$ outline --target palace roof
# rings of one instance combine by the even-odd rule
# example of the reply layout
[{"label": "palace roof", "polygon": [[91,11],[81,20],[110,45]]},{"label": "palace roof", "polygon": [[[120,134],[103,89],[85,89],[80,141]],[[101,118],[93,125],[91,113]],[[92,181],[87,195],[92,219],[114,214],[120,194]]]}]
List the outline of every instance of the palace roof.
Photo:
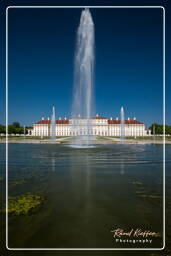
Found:
[{"label": "palace roof", "polygon": [[[110,124],[120,124],[121,122],[121,120],[113,120],[105,118],[101,116],[97,116],[92,118],[93,119],[106,119],[109,125]],[[125,124],[142,124],[144,123],[137,120],[125,120]],[[35,123],[36,124],[49,124],[49,125],[51,124],[51,120],[41,120]],[[69,124],[69,120],[68,119],[66,120],[56,120],[56,124]]]},{"label": "palace roof", "polygon": [[99,115],[97,115],[91,119],[108,119]]},{"label": "palace roof", "polygon": [[[125,124],[142,124],[144,123],[137,120],[125,120]],[[121,120],[108,120],[108,124],[120,124],[121,122]]]},{"label": "palace roof", "polygon": [[[35,123],[36,124],[50,124],[51,122],[51,120],[42,120]],[[69,124],[69,120],[56,120],[56,124]]]}]

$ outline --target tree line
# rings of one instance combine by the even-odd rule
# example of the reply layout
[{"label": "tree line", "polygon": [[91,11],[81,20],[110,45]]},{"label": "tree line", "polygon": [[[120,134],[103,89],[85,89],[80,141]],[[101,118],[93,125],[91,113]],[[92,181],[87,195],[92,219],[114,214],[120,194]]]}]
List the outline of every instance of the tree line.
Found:
[{"label": "tree line", "polygon": [[[20,135],[26,133],[24,134],[28,134],[28,129],[33,127],[28,126],[25,126],[25,129],[23,125],[22,127],[19,122],[13,122],[13,123],[8,125],[8,134],[18,134]],[[1,125],[0,123],[0,134],[6,134],[6,127],[5,125]]]},{"label": "tree line", "polygon": [[[160,135],[164,133],[164,125],[159,124],[155,123],[154,123],[148,128],[151,130],[151,134],[154,135]],[[165,125],[165,134],[170,135],[171,135],[171,126],[167,125]]]}]

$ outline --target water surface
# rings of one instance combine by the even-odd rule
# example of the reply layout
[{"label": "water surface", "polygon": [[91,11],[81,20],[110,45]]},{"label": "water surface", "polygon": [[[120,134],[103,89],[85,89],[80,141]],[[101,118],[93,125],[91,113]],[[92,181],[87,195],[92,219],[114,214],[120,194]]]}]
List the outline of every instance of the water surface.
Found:
[{"label": "water surface", "polygon": [[[9,215],[9,247],[18,248],[85,248],[104,248],[127,247],[162,247],[162,197],[163,159],[163,150],[162,145],[126,145],[122,144],[108,145],[103,145],[90,148],[73,148],[65,145],[49,144],[9,144],[9,195],[14,196],[29,192],[38,194],[39,193],[45,197],[45,201],[39,212],[25,216],[13,216]],[[153,239],[151,244],[116,243],[110,231],[117,228],[121,228],[128,231],[137,228],[159,232],[160,236]],[[25,179],[25,183],[14,185],[14,181]],[[167,151],[171,155],[171,148],[168,144]],[[1,153],[4,149],[4,145],[0,145]],[[170,165],[170,161],[167,160],[166,164]]]}]

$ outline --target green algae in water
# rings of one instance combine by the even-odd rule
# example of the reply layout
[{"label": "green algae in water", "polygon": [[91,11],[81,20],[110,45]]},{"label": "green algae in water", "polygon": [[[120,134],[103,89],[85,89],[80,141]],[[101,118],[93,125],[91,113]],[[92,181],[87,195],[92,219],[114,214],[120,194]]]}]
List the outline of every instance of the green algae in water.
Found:
[{"label": "green algae in water", "polygon": [[19,185],[27,183],[25,182],[27,181],[23,179],[21,180],[17,180],[12,183],[12,185]]},{"label": "green algae in water", "polygon": [[142,198],[157,199],[161,199],[163,197],[156,195],[141,195]]},{"label": "green algae in water", "polygon": [[43,202],[43,198],[39,195],[31,194],[25,194],[20,196],[14,197],[9,197],[8,204],[8,211],[10,214],[19,215],[27,215],[27,214],[32,212],[32,211],[37,209],[41,206]]},{"label": "green algae in water", "polygon": [[4,180],[4,179],[1,175],[0,178],[0,182]]},{"label": "green algae in water", "polygon": [[143,183],[139,181],[132,181],[131,184],[138,185],[142,185]]}]

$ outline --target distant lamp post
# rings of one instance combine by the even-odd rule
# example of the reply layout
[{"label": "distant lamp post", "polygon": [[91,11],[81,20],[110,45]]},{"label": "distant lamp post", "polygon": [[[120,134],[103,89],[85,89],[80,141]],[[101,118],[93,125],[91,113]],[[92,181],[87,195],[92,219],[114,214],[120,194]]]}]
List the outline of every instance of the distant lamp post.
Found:
[{"label": "distant lamp post", "polygon": [[153,126],[153,135],[155,139],[155,123]]},{"label": "distant lamp post", "polygon": [[25,138],[25,134],[26,130],[25,129],[25,125],[24,128],[24,140]]}]

